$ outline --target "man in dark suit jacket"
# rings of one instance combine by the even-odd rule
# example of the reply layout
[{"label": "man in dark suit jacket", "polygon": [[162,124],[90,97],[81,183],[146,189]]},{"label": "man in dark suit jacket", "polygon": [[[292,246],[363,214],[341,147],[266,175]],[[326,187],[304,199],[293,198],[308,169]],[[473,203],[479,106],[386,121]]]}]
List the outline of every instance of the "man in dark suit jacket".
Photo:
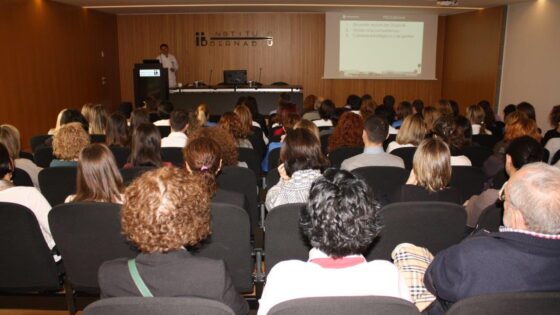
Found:
[{"label": "man in dark suit jacket", "polygon": [[560,169],[541,163],[533,163],[525,166],[510,179],[504,191],[504,227],[497,233],[488,233],[472,237],[439,253],[427,269],[424,280],[427,289],[439,299],[429,309],[429,314],[439,314],[444,312],[451,304],[468,297],[490,293],[542,291],[560,291],[560,217]]}]

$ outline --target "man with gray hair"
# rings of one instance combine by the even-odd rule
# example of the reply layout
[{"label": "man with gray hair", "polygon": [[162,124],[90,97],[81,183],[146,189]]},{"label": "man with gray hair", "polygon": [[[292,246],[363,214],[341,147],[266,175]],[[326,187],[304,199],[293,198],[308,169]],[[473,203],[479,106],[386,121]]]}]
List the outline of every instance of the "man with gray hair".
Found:
[{"label": "man with gray hair", "polygon": [[523,167],[510,178],[501,197],[504,203],[504,225],[499,232],[473,236],[458,244],[438,253],[426,271],[424,281],[427,289],[439,299],[429,309],[430,314],[443,313],[451,304],[468,297],[485,294],[505,292],[560,291],[560,226],[560,169],[541,163],[532,163]]}]

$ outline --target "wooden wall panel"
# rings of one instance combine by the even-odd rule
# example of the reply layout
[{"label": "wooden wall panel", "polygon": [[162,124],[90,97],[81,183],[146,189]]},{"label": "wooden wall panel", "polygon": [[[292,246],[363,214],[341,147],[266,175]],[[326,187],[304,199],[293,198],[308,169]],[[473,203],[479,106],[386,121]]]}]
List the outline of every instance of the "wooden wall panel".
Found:
[{"label": "wooden wall panel", "polygon": [[[24,148],[28,148],[28,140],[32,135],[45,133],[54,125],[58,112],[64,108],[80,108],[85,102],[99,102],[111,107],[115,106],[120,99],[119,67],[118,62],[117,20],[116,16],[83,9],[46,0],[22,0],[18,1],[1,1],[0,6],[0,36],[3,46],[0,52],[0,68],[2,72],[0,79],[0,94],[3,98],[0,108],[0,123],[14,124],[20,130]],[[101,77],[106,77],[106,85],[101,85]]]},{"label": "wooden wall panel", "polygon": [[[121,91],[123,99],[133,100],[132,70],[135,63],[147,58],[153,58],[159,54],[159,44],[165,42],[169,44],[171,52],[177,57],[180,67],[177,77],[177,82],[187,83],[196,80],[208,81],[209,73],[213,68],[212,85],[221,82],[222,71],[229,69],[247,69],[249,80],[258,80],[259,68],[262,68],[262,83],[282,81],[294,84],[303,85],[305,94],[314,94],[333,99],[338,106],[344,105],[346,97],[352,93],[358,94],[371,93],[378,102],[387,94],[393,94],[399,99],[423,98],[427,103],[432,103],[441,97],[441,80],[427,81],[399,80],[322,80],[324,58],[325,14],[287,13],[241,13],[236,14],[139,15],[126,15],[118,16],[119,52]],[[217,31],[232,31],[259,30],[259,36],[271,32],[274,37],[274,44],[271,48],[261,45],[254,47],[207,47],[203,48],[195,46],[195,31],[205,31],[207,36]],[[443,59],[445,32],[445,17],[440,17],[439,24],[436,76],[441,79],[443,71]]]},{"label": "wooden wall panel", "polygon": [[463,112],[466,107],[479,101],[485,99],[494,104],[497,98],[497,91],[500,77],[501,39],[503,35],[503,23],[505,7],[501,6],[480,11],[449,16],[446,21],[447,25],[445,43],[442,97],[455,99],[459,104]]}]

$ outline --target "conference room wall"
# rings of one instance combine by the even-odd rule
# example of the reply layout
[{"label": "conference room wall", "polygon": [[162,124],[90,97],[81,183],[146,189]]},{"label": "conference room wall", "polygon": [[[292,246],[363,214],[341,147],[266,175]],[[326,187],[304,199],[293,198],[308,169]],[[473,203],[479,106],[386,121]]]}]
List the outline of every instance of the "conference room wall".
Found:
[{"label": "conference room wall", "polygon": [[[1,71],[0,80],[0,94],[2,98],[0,106],[0,123],[14,124],[21,132],[24,149],[29,147],[28,140],[32,135],[44,134],[54,126],[58,112],[63,108],[80,108],[85,102],[97,102],[104,103],[112,109],[120,99],[120,90],[117,39],[117,25],[116,16],[93,11],[87,11],[75,6],[71,6],[45,0],[1,0],[0,5],[0,37],[2,41],[2,48],[0,52]],[[102,86],[101,77],[106,77],[106,84]]]},{"label": "conference room wall", "polygon": [[[266,84],[276,81],[282,81],[303,86],[305,95],[310,94],[320,95],[333,99],[338,106],[344,105],[346,97],[351,93],[361,94],[370,93],[379,103],[385,94],[393,94],[399,99],[423,98],[427,103],[432,103],[441,97],[441,79],[432,81],[396,80],[323,80],[325,15],[312,13],[232,13],[226,14],[139,15],[118,15],[118,30],[121,94],[124,100],[133,100],[132,68],[134,64],[148,58],[155,58],[159,53],[159,45],[164,42],[169,44],[171,52],[177,57],[180,67],[177,77],[177,82],[187,83],[196,80],[208,81],[211,68],[213,69],[212,84],[216,84],[222,81],[222,71],[230,69],[248,69],[248,80],[258,80],[259,69],[262,68],[262,82]],[[258,31],[261,36],[271,31],[275,41],[271,48],[259,43],[257,47],[196,47],[195,32],[204,31],[207,37],[217,31]],[[443,57],[445,30],[445,17],[440,17],[439,22],[436,76],[442,78]]]},{"label": "conference room wall", "polygon": [[537,122],[540,128],[545,131],[551,128],[548,121],[548,116],[552,106],[560,105],[560,29],[559,25],[560,9],[560,0],[538,1],[509,5],[504,56],[504,65],[500,103],[500,111],[510,103],[516,104],[522,101],[527,101],[535,105],[537,116]]},{"label": "conference room wall", "polygon": [[465,108],[482,100],[489,100],[493,105],[497,103],[497,91],[500,75],[500,62],[502,47],[503,24],[505,16],[505,7],[501,6],[484,10],[448,16],[446,23],[445,45],[442,90],[442,97],[456,100],[459,104],[462,112],[465,113]]}]

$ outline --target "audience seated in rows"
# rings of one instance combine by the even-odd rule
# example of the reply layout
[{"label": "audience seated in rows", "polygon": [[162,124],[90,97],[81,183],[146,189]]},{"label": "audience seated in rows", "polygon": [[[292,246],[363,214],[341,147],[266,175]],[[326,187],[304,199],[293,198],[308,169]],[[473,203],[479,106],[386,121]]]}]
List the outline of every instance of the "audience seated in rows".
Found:
[{"label": "audience seated in rows", "polygon": [[[15,166],[13,160],[10,156],[8,149],[0,142],[0,202],[4,202],[15,203],[26,207],[34,213],[38,222],[43,236],[49,248],[52,249],[55,247],[55,243],[52,237],[48,221],[48,214],[51,210],[51,206],[42,194],[34,187],[14,186],[11,180]],[[60,259],[59,257],[55,257],[56,261]],[[9,224],[8,222],[4,222],[1,224]]]},{"label": "audience seated in rows", "polygon": [[105,144],[109,147],[129,147],[130,143],[130,133],[126,117],[118,113],[114,113],[109,116],[107,122],[105,132]]},{"label": "audience seated in rows", "polygon": [[226,190],[219,188],[217,183],[216,178],[222,167],[222,163],[221,152],[218,144],[211,138],[200,136],[191,139],[183,150],[186,170],[192,174],[199,174],[207,183],[212,201],[216,202],[232,204],[241,208],[247,208],[244,195],[239,193]]},{"label": "audience seated in rows", "polygon": [[[523,166],[530,163],[541,162],[543,158],[543,148],[535,139],[529,136],[523,136],[517,138],[510,142],[505,153],[505,170],[508,176],[511,177]],[[507,183],[505,183],[501,189],[489,188],[479,195],[472,196],[469,200],[465,202],[465,207],[467,214],[467,226],[474,228],[482,211],[491,205],[497,202],[501,191]]]},{"label": "audience seated in rows", "polygon": [[305,129],[295,129],[288,131],[280,152],[280,164],[278,168],[280,176],[279,182],[270,188],[266,196],[266,209],[270,210],[282,204],[305,202],[308,200],[309,188],[314,180],[321,176],[321,172],[329,164],[321,151],[321,146],[319,140],[314,134]]},{"label": "audience seated in rows", "polygon": [[350,112],[344,112],[341,116],[329,139],[328,148],[328,152],[331,153],[337,149],[346,147],[347,148],[360,148],[365,146],[362,138],[362,134],[364,127],[363,119],[357,114]]},{"label": "audience seated in rows", "polygon": [[80,202],[84,201],[113,203],[122,203],[122,195],[124,191],[123,179],[118,169],[114,156],[105,144],[94,143],[87,146],[80,151],[77,167],[76,194],[70,195],[66,198],[65,202]]},{"label": "audience seated in rows", "polygon": [[[287,131],[292,129],[302,118],[296,113],[289,113],[286,115],[283,114],[285,109],[281,109],[279,116],[284,117],[284,121],[282,123],[282,132],[281,136],[271,137],[267,152],[264,158],[261,163],[261,167],[264,172],[269,172],[268,159],[270,152],[281,147],[283,142],[283,140]],[[273,130],[271,130],[270,134],[273,135]]]},{"label": "audience seated in rows", "polygon": [[142,251],[135,259],[122,258],[106,262],[99,269],[99,282],[102,298],[127,296],[164,297],[196,296],[221,302],[229,306],[237,314],[247,314],[249,309],[247,303],[237,292],[223,261],[193,256],[183,246],[194,246],[210,234],[210,198],[207,180],[198,175],[188,174],[183,170],[173,167],[165,167],[142,174],[126,190],[121,215],[122,232]]},{"label": "audience seated in rows", "polygon": [[267,276],[267,282],[259,304],[258,314],[266,314],[275,305],[285,301],[299,298],[321,296],[340,296],[373,295],[390,296],[410,300],[409,290],[394,265],[388,261],[378,260],[367,262],[363,254],[382,228],[378,215],[380,206],[375,200],[370,187],[362,180],[348,172],[329,169],[312,184],[310,191],[307,206],[301,209],[300,224],[301,229],[312,245],[307,262],[296,260],[283,261],[275,265]]},{"label": "audience seated in rows", "polygon": [[7,149],[9,153],[10,157],[14,162],[15,167],[20,169],[26,172],[30,177],[35,187],[39,188],[38,175],[42,168],[38,166],[32,161],[28,159],[24,158],[20,158],[21,146],[20,135],[19,130],[14,126],[6,124],[0,126],[0,141]]},{"label": "audience seated in rows", "polygon": [[392,202],[421,201],[442,201],[461,204],[461,197],[459,191],[452,187],[448,187],[451,179],[452,171],[449,146],[439,138],[430,138],[422,141],[415,152],[413,160],[413,168],[406,183],[397,190],[392,197]]},{"label": "audience seated in rows", "polygon": [[60,127],[53,136],[52,147],[53,145],[53,154],[55,158],[50,164],[50,167],[76,167],[78,158],[80,151],[90,143],[90,138],[89,136],[80,123],[69,123]]},{"label": "audience seated in rows", "polygon": [[189,127],[189,116],[185,111],[181,110],[174,110],[171,114],[169,120],[169,125],[171,130],[170,134],[166,137],[162,138],[161,143],[161,147],[176,147],[183,148],[186,146],[188,139],[186,132]]},{"label": "audience seated in rows", "polygon": [[[387,137],[388,133],[388,124],[386,120],[378,116],[374,115],[367,118],[364,125],[360,131],[363,144],[365,142],[364,153],[355,156],[347,159],[342,162],[341,169],[350,171],[357,168],[371,166],[388,166],[404,168],[404,162],[400,157],[383,152],[383,143]],[[350,115],[355,115],[351,113],[347,113]]]},{"label": "audience seated in rows", "polygon": [[[525,165],[510,178],[501,198],[504,202],[504,226],[499,232],[491,233],[484,232],[468,238],[462,242],[438,253],[425,272],[424,283],[426,288],[438,298],[427,310],[427,314],[443,314],[451,304],[469,297],[494,293],[519,292],[560,291],[560,275],[557,271],[560,266],[560,197],[558,189],[560,185],[560,170],[540,162]],[[422,283],[418,282],[414,286],[418,291],[421,287]],[[406,253],[407,249],[397,248],[401,253]],[[416,256],[416,260],[425,260],[420,256]]]},{"label": "audience seated in rows", "polygon": [[402,123],[396,137],[395,141],[390,142],[387,148],[387,153],[389,153],[395,149],[403,147],[417,147],[426,136],[427,128],[425,123],[420,114],[414,114],[406,117]]}]

